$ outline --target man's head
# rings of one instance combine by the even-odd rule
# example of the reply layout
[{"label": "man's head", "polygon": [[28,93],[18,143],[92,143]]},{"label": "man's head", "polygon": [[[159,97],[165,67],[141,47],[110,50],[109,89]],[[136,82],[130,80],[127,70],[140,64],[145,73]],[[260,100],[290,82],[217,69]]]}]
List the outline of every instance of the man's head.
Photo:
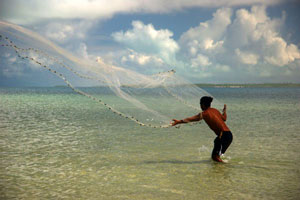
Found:
[{"label": "man's head", "polygon": [[213,101],[213,98],[208,96],[203,96],[200,100],[200,105],[202,110],[205,110],[211,106],[211,102]]}]

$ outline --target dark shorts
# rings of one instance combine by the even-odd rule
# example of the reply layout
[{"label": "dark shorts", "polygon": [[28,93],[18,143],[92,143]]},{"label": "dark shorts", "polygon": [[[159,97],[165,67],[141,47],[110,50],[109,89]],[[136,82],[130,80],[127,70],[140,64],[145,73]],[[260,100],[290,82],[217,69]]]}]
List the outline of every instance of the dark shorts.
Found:
[{"label": "dark shorts", "polygon": [[212,152],[212,156],[216,155],[220,155],[225,153],[227,149],[230,145],[233,139],[232,133],[230,131],[226,131],[222,133],[221,139],[219,136],[215,138],[214,143],[214,148]]}]

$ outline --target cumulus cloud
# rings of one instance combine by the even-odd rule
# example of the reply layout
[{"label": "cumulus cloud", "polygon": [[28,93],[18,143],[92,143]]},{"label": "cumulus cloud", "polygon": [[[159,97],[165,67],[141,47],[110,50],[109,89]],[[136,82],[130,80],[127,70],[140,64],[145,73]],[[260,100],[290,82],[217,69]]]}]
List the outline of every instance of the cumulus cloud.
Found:
[{"label": "cumulus cloud", "polygon": [[203,7],[219,7],[224,6],[228,7],[235,6],[243,6],[256,4],[271,5],[277,4],[282,2],[286,2],[286,0],[246,0],[242,1],[230,0],[209,0],[211,1],[203,0],[155,0],[148,1],[132,0],[109,0],[111,1],[103,0],[62,0],[64,1],[54,0],[43,1],[37,0],[29,0],[25,1],[21,0],[2,0],[0,8],[0,18],[18,24],[28,24],[37,22],[42,20],[49,19],[107,19],[118,13],[167,13],[176,10],[180,10],[188,8]]},{"label": "cumulus cloud", "polygon": [[[135,63],[141,66],[145,66],[156,59],[161,59],[155,64],[162,63],[179,67],[180,65],[184,66],[184,71],[192,73],[199,78],[206,78],[221,77],[221,80],[229,80],[231,83],[235,74],[241,77],[255,77],[255,80],[259,77],[265,78],[274,75],[278,77],[284,74],[285,76],[292,75],[292,71],[299,69],[300,66],[294,63],[299,63],[300,56],[300,52],[297,45],[288,43],[280,34],[280,32],[284,26],[285,14],[278,18],[271,19],[267,14],[265,6],[252,6],[250,10],[241,8],[234,11],[233,8],[219,8],[213,15],[211,19],[200,23],[197,27],[192,27],[184,33],[183,33],[178,41],[172,39],[173,33],[167,29],[156,30],[152,24],[146,25],[139,21],[133,21],[131,30],[117,32],[112,34],[113,39],[122,44],[127,48],[133,49],[122,55],[121,63]],[[243,81],[243,78],[234,77],[237,81]]]},{"label": "cumulus cloud", "polygon": [[299,50],[297,46],[293,44],[288,45],[281,37],[275,37],[273,38],[267,38],[265,42],[267,43],[266,50],[267,52],[264,58],[264,59],[267,63],[279,66],[283,66],[287,65],[292,62],[296,59],[300,59],[300,54]]},{"label": "cumulus cloud", "polygon": [[[269,77],[276,74],[288,72],[292,71],[291,66],[295,66],[299,69],[299,65],[292,64],[300,59],[300,52],[296,44],[288,44],[286,40],[279,34],[283,26],[285,18],[285,13],[279,18],[271,19],[267,14],[265,6],[252,6],[251,10],[243,9],[237,9],[234,16],[231,8],[222,8],[217,10],[213,15],[212,19],[205,22],[201,22],[198,27],[192,27],[181,36],[179,43],[183,57],[186,63],[189,63],[186,68],[212,75],[214,74],[218,75],[217,71],[230,72],[234,69],[245,75],[254,74],[263,77]],[[277,67],[282,67],[281,71],[276,70]]]},{"label": "cumulus cloud", "polygon": [[190,28],[189,30],[182,34],[178,42],[181,49],[180,53],[180,57],[185,63],[186,69],[187,71],[190,67],[192,71],[200,73],[198,73],[200,77],[211,77],[218,74],[230,71],[230,67],[222,61],[218,61],[221,55],[227,52],[226,51],[223,46],[225,37],[227,33],[228,27],[232,22],[231,18],[232,14],[232,8],[221,8],[216,11],[213,15],[212,19],[208,20],[204,22],[200,22],[198,26]]},{"label": "cumulus cloud", "polygon": [[75,20],[77,21],[71,20],[61,20],[59,21],[55,20],[57,21],[46,23],[45,25],[41,25],[38,29],[40,32],[48,38],[54,41],[63,44],[61,43],[66,43],[70,41],[75,39],[77,40],[81,40],[85,39],[87,31],[91,28],[94,22],[93,21],[81,20]]},{"label": "cumulus cloud", "polygon": [[230,8],[221,8],[223,9],[218,9],[213,15],[212,19],[205,22],[200,22],[199,26],[191,28],[181,36],[180,40],[180,44],[187,47],[188,49],[192,48],[199,49],[205,49],[207,50],[212,49],[216,49],[217,47],[221,47],[223,43],[222,39],[227,28],[227,27],[231,22],[231,16],[232,12]]},{"label": "cumulus cloud", "polygon": [[69,25],[55,24],[50,24],[47,28],[46,33],[47,34],[45,34],[48,38],[53,39],[57,41],[62,41],[66,39],[69,36],[74,34],[74,29],[73,27]]},{"label": "cumulus cloud", "polygon": [[191,60],[191,67],[197,68],[198,67],[205,67],[212,64],[209,60],[209,58],[208,57],[201,54],[198,54],[197,57]]},{"label": "cumulus cloud", "polygon": [[245,52],[240,51],[240,49],[236,48],[238,49],[235,49],[236,56],[238,57],[240,62],[244,64],[254,65],[257,64],[259,56],[257,54]]},{"label": "cumulus cloud", "polygon": [[114,40],[125,45],[127,47],[137,52],[142,53],[145,55],[155,57],[160,59],[167,64],[171,64],[176,62],[176,54],[179,49],[179,47],[176,41],[172,39],[173,33],[166,29],[156,30],[152,24],[145,25],[140,21],[133,21],[132,24],[133,28],[125,32],[122,31],[111,34]]},{"label": "cumulus cloud", "polygon": [[144,53],[139,53],[133,50],[129,49],[126,55],[122,56],[121,61],[123,63],[135,63],[139,65],[140,66],[145,66],[149,64],[152,64],[152,66],[158,66],[158,67],[163,65],[163,63],[164,63],[162,59],[152,55],[142,54]]},{"label": "cumulus cloud", "polygon": [[[273,65],[278,66],[283,66],[287,65],[295,60],[300,58],[300,53],[298,47],[294,44],[288,44],[280,35],[280,29],[281,25],[285,19],[285,14],[279,19],[270,19],[267,15],[265,6],[253,6],[250,11],[245,9],[241,9],[237,10],[236,14],[236,18],[233,23],[229,28],[229,33],[226,38],[226,42],[227,48],[235,49],[236,54],[242,63],[247,64],[257,64],[257,62],[262,62]],[[249,52],[248,54],[244,53],[239,50],[244,50]],[[259,61],[258,56],[259,54],[261,58]]]},{"label": "cumulus cloud", "polygon": [[[224,35],[226,35],[227,28],[231,21],[232,10],[229,8],[223,8],[217,10],[213,15],[212,19],[205,22],[200,22],[199,26],[190,28],[187,32],[183,33],[179,41],[180,46],[182,50],[182,55],[186,55],[185,56],[187,60],[192,60],[192,67],[199,65],[207,65],[212,63],[210,62],[204,62],[204,56],[206,61],[211,59],[214,60],[213,56],[217,55],[217,53],[222,51],[224,41]],[[196,63],[198,60],[198,64]]]}]

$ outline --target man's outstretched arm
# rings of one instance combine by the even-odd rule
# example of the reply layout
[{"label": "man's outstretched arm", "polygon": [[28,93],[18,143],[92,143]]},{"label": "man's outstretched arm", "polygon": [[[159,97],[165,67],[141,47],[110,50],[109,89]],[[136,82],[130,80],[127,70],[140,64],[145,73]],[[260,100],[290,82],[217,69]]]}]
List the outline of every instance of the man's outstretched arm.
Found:
[{"label": "man's outstretched arm", "polygon": [[188,118],[182,119],[184,120],[179,120],[173,119],[172,126],[174,126],[178,124],[184,123],[195,122],[193,121],[198,121],[202,120],[202,113],[200,113],[196,115]]},{"label": "man's outstretched arm", "polygon": [[226,104],[224,104],[223,112],[222,117],[223,121],[226,121],[227,117],[226,111],[227,109]]}]

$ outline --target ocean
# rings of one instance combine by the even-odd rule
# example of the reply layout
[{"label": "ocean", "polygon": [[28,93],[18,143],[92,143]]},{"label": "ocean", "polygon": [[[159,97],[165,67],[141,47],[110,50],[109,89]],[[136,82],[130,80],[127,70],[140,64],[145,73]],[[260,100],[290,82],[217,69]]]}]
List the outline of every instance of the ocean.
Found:
[{"label": "ocean", "polygon": [[[300,199],[300,147],[300,87],[267,87],[223,88],[208,87],[204,89],[221,102],[227,104],[227,123],[233,134],[233,142],[225,154],[229,163],[222,164],[211,161],[210,156],[215,135],[203,122],[194,126],[184,125],[179,128],[157,129],[138,126],[133,122],[113,114],[106,108],[83,96],[74,93],[71,89],[62,87],[50,88],[0,88],[0,199],[96,199],[107,200],[128,199],[132,200],[151,199],[175,200],[180,199],[196,200],[201,199]],[[190,113],[191,116],[198,113]]]}]

